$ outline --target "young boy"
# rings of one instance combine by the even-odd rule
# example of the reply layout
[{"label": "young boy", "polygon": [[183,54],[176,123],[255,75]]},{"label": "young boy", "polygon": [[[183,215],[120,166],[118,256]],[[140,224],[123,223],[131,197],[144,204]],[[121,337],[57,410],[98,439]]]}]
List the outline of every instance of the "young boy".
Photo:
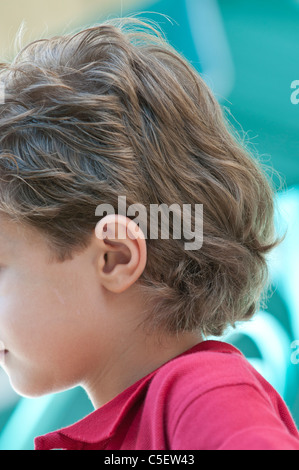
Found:
[{"label": "young boy", "polygon": [[[210,335],[221,335],[228,325],[251,318],[256,311],[268,281],[265,256],[279,241],[275,239],[273,221],[274,193],[261,164],[248,153],[232,134],[218,104],[200,76],[166,41],[150,23],[131,17],[111,20],[74,34],[36,41],[23,48],[11,64],[1,64],[0,78],[4,85],[5,97],[0,107],[0,318],[1,362],[15,390],[21,395],[35,397],[81,385],[87,392],[95,408],[93,413],[72,426],[35,439],[35,449],[299,449],[299,436],[292,418],[281,397],[250,365],[243,355],[229,344],[204,339]],[[158,227],[158,237],[153,235],[157,220],[149,210],[160,204],[173,209],[170,236],[161,236],[162,220]],[[198,207],[203,207],[202,246],[197,249],[186,249],[186,239],[200,227]],[[118,208],[119,197],[126,201],[126,208]],[[181,237],[173,236],[181,229],[182,222],[185,230]]]}]

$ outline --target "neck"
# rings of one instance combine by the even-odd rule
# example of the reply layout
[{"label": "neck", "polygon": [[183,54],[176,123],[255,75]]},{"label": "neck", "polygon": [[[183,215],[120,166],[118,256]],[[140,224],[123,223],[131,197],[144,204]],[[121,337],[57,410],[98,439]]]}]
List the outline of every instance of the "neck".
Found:
[{"label": "neck", "polygon": [[155,370],[167,362],[191,348],[203,340],[198,333],[182,333],[181,335],[169,337],[160,337],[158,341],[156,336],[144,336],[137,341],[121,342],[115,350],[115,354],[110,357],[108,362],[106,362],[104,367],[99,366],[92,378],[82,385],[88,394],[96,410],[114,398],[127,388],[139,380]]}]

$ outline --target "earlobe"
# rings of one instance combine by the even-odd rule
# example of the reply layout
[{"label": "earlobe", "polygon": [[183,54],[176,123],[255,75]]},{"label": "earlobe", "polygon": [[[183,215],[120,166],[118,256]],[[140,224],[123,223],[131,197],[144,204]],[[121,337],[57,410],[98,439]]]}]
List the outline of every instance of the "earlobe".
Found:
[{"label": "earlobe", "polygon": [[130,219],[123,216],[110,214],[102,219],[97,225],[95,230],[96,240],[100,258],[98,265],[98,272],[100,280],[103,286],[110,291],[116,293],[120,293],[124,291],[136,282],[144,270],[147,258],[145,237],[139,227]]}]

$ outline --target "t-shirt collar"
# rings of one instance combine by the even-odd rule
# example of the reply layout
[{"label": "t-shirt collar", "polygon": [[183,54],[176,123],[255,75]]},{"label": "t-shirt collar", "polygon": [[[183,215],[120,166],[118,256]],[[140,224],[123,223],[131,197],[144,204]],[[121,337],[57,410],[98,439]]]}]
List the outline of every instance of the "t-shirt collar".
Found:
[{"label": "t-shirt collar", "polygon": [[[153,377],[164,364],[136,382],[100,408],[94,411],[76,423],[56,431],[35,438],[35,449],[40,450],[57,449],[62,448],[81,449],[85,444],[90,445],[95,444],[104,446],[107,441],[115,434],[119,424],[129,412],[136,401],[146,394],[147,387]],[[209,340],[197,344],[188,350],[177,356],[166,362],[168,362],[181,356],[199,351],[216,349],[219,353],[219,343],[224,352],[236,352],[240,353],[236,348],[226,343],[221,343],[218,341]]]}]

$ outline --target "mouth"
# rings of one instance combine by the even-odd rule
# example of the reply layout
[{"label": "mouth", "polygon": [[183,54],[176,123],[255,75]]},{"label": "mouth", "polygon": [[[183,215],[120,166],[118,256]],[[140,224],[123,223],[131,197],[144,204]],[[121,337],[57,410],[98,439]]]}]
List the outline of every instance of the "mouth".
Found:
[{"label": "mouth", "polygon": [[2,362],[3,364],[4,362],[5,356],[7,355],[8,351],[9,350],[4,349],[6,350],[0,350],[0,366]]}]

